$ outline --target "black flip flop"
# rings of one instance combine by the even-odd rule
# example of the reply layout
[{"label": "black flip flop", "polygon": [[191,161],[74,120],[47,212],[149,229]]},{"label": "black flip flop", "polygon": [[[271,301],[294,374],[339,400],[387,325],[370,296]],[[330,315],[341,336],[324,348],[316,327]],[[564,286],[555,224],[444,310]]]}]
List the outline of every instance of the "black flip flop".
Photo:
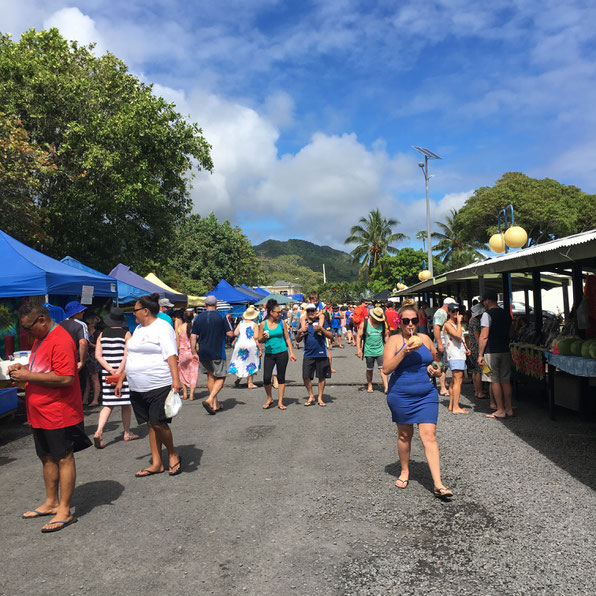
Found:
[{"label": "black flip flop", "polygon": [[[136,473],[135,472],[135,477],[138,478],[144,478],[149,476],[158,474],[163,473],[163,469],[162,471],[152,471],[148,469],[144,469],[140,471]],[[142,472],[147,472],[143,474]]]},{"label": "black flip flop", "polygon": [[203,406],[210,415],[215,415],[216,412],[215,411],[206,401],[203,401],[202,404]]},{"label": "black flip flop", "polygon": [[[169,466],[169,476],[173,476],[177,475],[181,473],[181,465],[182,459],[180,455],[177,463],[173,466]],[[178,468],[174,471],[172,471],[173,468]]]},{"label": "black flip flop", "polygon": [[51,533],[59,531],[70,525],[75,523],[79,520],[74,516],[70,521],[60,520],[55,521],[47,523],[56,524],[62,524],[58,526],[59,527],[46,529],[42,528],[41,531],[43,533]]},{"label": "black flip flop", "polygon": [[312,406],[316,403],[314,401],[310,401],[309,403],[308,401],[303,405],[306,407]]}]

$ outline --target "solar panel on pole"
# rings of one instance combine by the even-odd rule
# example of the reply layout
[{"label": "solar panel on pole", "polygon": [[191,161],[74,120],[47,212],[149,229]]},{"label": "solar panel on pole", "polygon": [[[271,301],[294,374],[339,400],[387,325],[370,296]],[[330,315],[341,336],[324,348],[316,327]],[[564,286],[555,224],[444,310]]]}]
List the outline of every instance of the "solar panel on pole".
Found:
[{"label": "solar panel on pole", "polygon": [[427,157],[433,159],[442,159],[442,158],[431,151],[425,148],[417,146],[412,146],[412,149],[413,148],[421,153]]}]

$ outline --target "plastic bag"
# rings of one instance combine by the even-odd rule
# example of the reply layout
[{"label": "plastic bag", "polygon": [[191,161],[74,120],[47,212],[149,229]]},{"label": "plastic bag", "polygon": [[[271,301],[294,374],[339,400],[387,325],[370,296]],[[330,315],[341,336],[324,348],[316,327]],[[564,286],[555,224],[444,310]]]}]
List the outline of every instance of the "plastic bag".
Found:
[{"label": "plastic bag", "polygon": [[165,414],[167,418],[172,418],[177,415],[180,411],[182,406],[182,402],[179,394],[171,390],[168,395],[165,401]]}]

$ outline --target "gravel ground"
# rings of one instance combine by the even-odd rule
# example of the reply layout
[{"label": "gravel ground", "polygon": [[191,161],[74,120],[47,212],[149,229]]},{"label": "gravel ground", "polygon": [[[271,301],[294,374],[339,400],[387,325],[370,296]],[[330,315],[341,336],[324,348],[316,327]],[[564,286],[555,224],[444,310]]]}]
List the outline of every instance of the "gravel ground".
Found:
[{"label": "gravel ground", "polygon": [[[133,596],[151,594],[460,594],[592,594],[596,584],[594,519],[596,510],[596,428],[570,412],[551,422],[542,406],[522,400],[515,417],[504,422],[483,418],[488,404],[462,400],[473,408],[469,416],[453,416],[441,405],[438,430],[445,484],[454,490],[455,498],[447,504],[432,497],[432,484],[418,436],[413,439],[411,482],[405,491],[393,487],[399,471],[395,442],[397,436],[381,391],[368,396],[361,385],[365,366],[349,350],[334,350],[334,366],[340,371],[326,389],[327,408],[302,406],[307,393],[298,385],[289,383],[286,411],[261,409],[265,392],[232,387],[230,378],[221,395],[226,411],[209,417],[199,403],[206,391],[197,390],[198,401],[186,403],[171,428],[183,460],[183,474],[172,478],[166,474],[139,480],[133,474],[149,460],[148,439],[124,444],[120,420],[114,414],[104,435],[108,444],[102,452],[92,448],[76,455],[78,474],[74,505],[80,522],[54,535],[41,535],[42,520],[24,521],[19,516],[43,501],[41,470],[26,426],[7,422],[0,425],[0,495],[2,528],[0,547],[5,554],[0,595],[122,593]],[[99,410],[92,410],[86,415],[87,432],[94,431]],[[298,351],[299,362],[290,366],[289,379],[299,380],[302,354]],[[464,394],[471,394],[471,385],[464,384]]]}]

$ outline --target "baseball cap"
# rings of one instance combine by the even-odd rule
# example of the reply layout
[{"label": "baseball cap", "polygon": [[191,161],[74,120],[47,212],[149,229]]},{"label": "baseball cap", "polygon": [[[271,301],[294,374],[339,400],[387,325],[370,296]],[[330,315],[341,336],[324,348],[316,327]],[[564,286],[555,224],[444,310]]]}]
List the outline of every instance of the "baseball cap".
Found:
[{"label": "baseball cap", "polygon": [[210,295],[205,298],[205,305],[208,306],[215,306],[217,303],[217,299],[215,296],[211,295]]},{"label": "baseball cap", "polygon": [[158,302],[160,307],[166,307],[170,308],[174,307],[174,304],[169,301],[169,299],[164,297],[164,298],[159,299],[159,301]]},{"label": "baseball cap", "polygon": [[448,306],[448,312],[453,312],[459,310],[460,306],[459,304],[455,303],[450,303]]},{"label": "baseball cap", "polygon": [[455,304],[456,302],[453,298],[449,297],[448,297],[444,299],[443,304],[444,305]]},{"label": "baseball cap", "polygon": [[317,306],[316,305],[312,303],[308,303],[305,308],[306,311],[311,310],[317,310]]}]

